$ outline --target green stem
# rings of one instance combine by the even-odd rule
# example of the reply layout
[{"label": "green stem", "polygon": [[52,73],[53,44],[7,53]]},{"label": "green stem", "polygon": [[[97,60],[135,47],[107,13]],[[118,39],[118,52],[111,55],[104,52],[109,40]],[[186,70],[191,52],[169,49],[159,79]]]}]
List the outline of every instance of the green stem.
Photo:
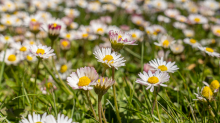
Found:
[{"label": "green stem", "polygon": [[159,120],[160,123],[161,123],[161,119],[158,106],[157,99],[156,100],[156,107]]},{"label": "green stem", "polygon": [[[116,115],[119,122],[120,123],[121,123],[121,119],[119,113],[117,102],[116,94],[116,90],[115,83],[113,85],[113,90],[114,100]],[[114,81],[115,68],[112,68],[112,77]]]},{"label": "green stem", "polygon": [[3,61],[2,62],[0,76],[0,86],[1,84],[1,83],[3,75],[5,63],[4,60],[5,60],[6,50],[8,46],[8,44],[6,44],[4,51]]},{"label": "green stem", "polygon": [[104,118],[104,123],[108,123],[107,122],[103,109],[104,108],[101,109],[103,120]]},{"label": "green stem", "polygon": [[156,93],[155,94],[155,99],[153,104],[151,113],[153,114],[154,109],[155,105],[157,102],[157,96],[159,92],[160,88],[160,85],[157,89]]},{"label": "green stem", "polygon": [[[54,110],[55,110],[55,116],[57,116],[57,108],[56,107],[55,95],[54,92],[52,92],[53,100],[54,101]],[[52,90],[53,91],[53,90]]]},{"label": "green stem", "polygon": [[208,56],[206,56],[203,68],[202,79],[201,77],[202,80],[201,81],[205,80],[204,79],[203,80],[204,76],[205,67],[208,61]]},{"label": "green stem", "polygon": [[102,99],[102,95],[98,95],[98,110],[99,122],[102,123],[102,112],[101,114],[102,110],[102,105],[101,101]]},{"label": "green stem", "polygon": [[84,91],[87,98],[89,104],[92,112],[94,116],[95,119],[98,120],[95,112],[92,104],[89,96],[89,91],[87,90],[85,91]]},{"label": "green stem", "polygon": [[[37,87],[36,83],[38,76],[39,69],[39,65],[41,60],[41,58],[38,58],[38,62],[36,68],[37,69],[36,72],[35,80],[34,87],[34,94],[36,94],[36,85]],[[32,114],[34,110],[34,107],[36,95],[33,96],[32,107]]]}]

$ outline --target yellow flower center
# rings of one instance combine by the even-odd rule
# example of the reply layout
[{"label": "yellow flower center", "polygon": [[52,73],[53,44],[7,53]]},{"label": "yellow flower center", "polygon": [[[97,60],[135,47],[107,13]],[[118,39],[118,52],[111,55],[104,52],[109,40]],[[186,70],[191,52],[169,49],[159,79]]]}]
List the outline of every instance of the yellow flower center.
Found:
[{"label": "yellow flower center", "polygon": [[98,27],[97,32],[102,32],[100,33],[104,32],[103,28],[99,28]]},{"label": "yellow flower center", "polygon": [[61,74],[62,73],[66,72],[68,68],[67,65],[62,65],[60,69]]},{"label": "yellow flower center", "polygon": [[6,22],[7,24],[11,24],[11,21],[7,20]]},{"label": "yellow flower center", "polygon": [[9,55],[8,60],[9,61],[13,62],[14,61],[16,60],[16,56],[13,54],[11,55]]},{"label": "yellow flower center", "polygon": [[200,18],[195,18],[194,21],[198,23],[199,21],[200,23]]},{"label": "yellow flower center", "polygon": [[53,27],[57,27],[57,24],[55,23],[54,22]]},{"label": "yellow flower center", "polygon": [[45,50],[43,49],[39,49],[35,52],[38,54],[42,54],[42,56],[45,52]]},{"label": "yellow flower center", "polygon": [[195,39],[190,39],[190,42],[193,44],[197,42]]},{"label": "yellow flower center", "polygon": [[62,41],[61,45],[65,47],[67,47],[69,44],[69,42],[67,41]]},{"label": "yellow flower center", "polygon": [[32,22],[36,22],[36,19],[32,18],[31,20]]},{"label": "yellow flower center", "polygon": [[9,40],[10,37],[8,36],[3,37],[6,39],[4,40]]},{"label": "yellow flower center", "polygon": [[215,51],[211,48],[206,48],[205,50],[212,53],[213,52]]},{"label": "yellow flower center", "polygon": [[34,41],[30,41],[29,44],[33,45],[35,42]]},{"label": "yellow flower center", "polygon": [[123,40],[122,37],[122,35],[118,35],[118,39],[122,38],[120,39]]},{"label": "yellow flower center", "polygon": [[212,98],[213,94],[212,90],[209,88],[211,87],[205,86],[202,91],[202,94],[205,98],[210,99]]},{"label": "yellow flower center", "polygon": [[114,60],[112,55],[107,55],[103,58],[103,62],[104,61],[108,60],[106,61],[108,62],[112,60],[112,62],[111,63],[115,62],[113,60]]},{"label": "yellow flower center", "polygon": [[134,32],[132,35],[133,38],[136,38],[137,36]]},{"label": "yellow flower center", "polygon": [[84,77],[79,78],[78,86],[86,86],[90,84],[91,82],[91,80],[86,76],[82,76]]},{"label": "yellow flower center", "polygon": [[165,47],[168,47],[169,46],[169,42],[170,41],[167,40],[163,41],[162,45]]},{"label": "yellow flower center", "polygon": [[212,39],[211,42],[212,43],[214,44],[216,42],[215,39]]},{"label": "yellow flower center", "polygon": [[179,50],[181,48],[177,47],[176,46],[175,50]]},{"label": "yellow flower center", "polygon": [[[98,79],[98,83],[100,83],[101,81],[101,79]],[[105,79],[103,77],[103,82],[102,80],[103,84]]]},{"label": "yellow flower center", "polygon": [[220,34],[220,29],[218,29],[217,28],[216,33]]},{"label": "yellow flower center", "polygon": [[155,84],[159,82],[159,79],[157,77],[153,76],[151,77],[149,77],[147,81],[152,84]]},{"label": "yellow flower center", "polygon": [[139,20],[135,22],[139,25],[141,24],[141,21]]},{"label": "yellow flower center", "polygon": [[32,61],[33,58],[30,56],[28,55],[26,56],[27,60]]},{"label": "yellow flower center", "polygon": [[167,71],[168,70],[166,66],[165,65],[161,65],[157,68],[160,69],[162,71]]},{"label": "yellow flower center", "polygon": [[88,37],[88,33],[86,33],[82,34],[82,36],[83,38],[87,38]]},{"label": "yellow flower center", "polygon": [[48,82],[47,85],[47,86],[49,89],[54,85],[50,82]]},{"label": "yellow flower center", "polygon": [[28,49],[27,48],[23,46],[23,47],[20,48],[20,51],[24,52]]},{"label": "yellow flower center", "polygon": [[213,90],[213,91],[217,89],[219,89],[220,86],[218,81],[217,80],[213,80],[210,85],[211,90]]},{"label": "yellow flower center", "polygon": [[34,122],[37,123],[43,123],[39,121],[40,122]]},{"label": "yellow flower center", "polygon": [[72,36],[70,34],[66,34],[66,38],[70,38]]}]

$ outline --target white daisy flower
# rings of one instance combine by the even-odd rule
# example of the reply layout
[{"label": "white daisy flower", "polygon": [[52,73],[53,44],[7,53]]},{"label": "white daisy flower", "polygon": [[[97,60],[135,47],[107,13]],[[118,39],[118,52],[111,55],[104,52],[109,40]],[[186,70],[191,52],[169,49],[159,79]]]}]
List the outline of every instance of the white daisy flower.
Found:
[{"label": "white daisy flower", "polygon": [[30,55],[32,54],[27,54],[25,57],[27,61],[31,62],[35,62],[37,59],[37,57],[35,56]]},{"label": "white daisy flower", "polygon": [[182,30],[185,36],[188,37],[193,37],[195,33],[194,34],[194,30],[193,30],[186,29]]},{"label": "white daisy flower", "polygon": [[9,43],[13,43],[14,41],[14,40],[11,36],[7,36],[6,34],[6,36],[0,35],[0,42],[2,42],[4,44]]},{"label": "white daisy flower", "polygon": [[169,17],[174,18],[181,13],[176,9],[166,9],[164,13],[165,15]]},{"label": "white daisy flower", "polygon": [[[47,113],[44,113],[41,118],[40,114],[35,114],[35,112],[33,112],[33,115],[29,114],[28,117],[28,119],[24,118],[20,121],[18,122],[21,123],[42,123],[46,122]],[[47,123],[49,123],[48,121]]]},{"label": "white daisy flower", "polygon": [[179,54],[183,52],[184,48],[184,46],[180,43],[175,43],[170,46],[171,51],[175,54]]},{"label": "white daisy flower", "polygon": [[95,69],[96,68],[90,67],[85,67],[83,68],[77,69],[77,71],[72,73],[70,76],[71,77],[67,77],[67,81],[70,86],[74,89],[79,89],[90,90],[94,88],[90,86],[97,84],[96,83],[96,79],[97,80],[99,76]]},{"label": "white daisy flower", "polygon": [[157,71],[154,73],[153,73],[150,71],[149,70],[147,74],[144,70],[143,74],[141,73],[138,74],[140,78],[141,79],[137,79],[136,82],[142,84],[142,85],[146,85],[149,86],[145,89],[148,90],[149,88],[152,93],[154,90],[154,86],[162,86],[166,87],[168,85],[162,84],[168,81],[170,77],[168,73],[164,72]]},{"label": "white daisy flower", "polygon": [[175,43],[174,39],[171,37],[167,35],[162,35],[158,38],[158,42],[154,42],[155,45],[164,47],[165,48],[169,48],[171,44]]},{"label": "white daisy flower", "polygon": [[72,122],[72,120],[73,119],[69,118],[63,114],[58,114],[57,119],[57,121],[53,115],[48,115],[46,118],[46,122],[44,123],[78,123],[76,122]]},{"label": "white daisy flower", "polygon": [[205,52],[209,55],[215,57],[213,56],[217,57],[220,57],[220,54],[216,52],[214,52],[214,50],[212,48],[199,46],[198,47],[200,50]]},{"label": "white daisy flower", "polygon": [[143,32],[142,31],[137,29],[135,29],[128,31],[129,35],[130,33],[132,38],[134,40],[141,40],[143,36]]},{"label": "white daisy flower", "polygon": [[211,27],[211,29],[214,35],[218,36],[219,38],[220,34],[220,26],[219,25],[215,25]]},{"label": "white daisy flower", "polygon": [[[4,51],[3,50],[0,54],[0,61],[3,61],[3,58],[4,60],[7,65],[12,65],[10,64],[17,65],[18,64],[20,60],[14,49],[7,49],[6,51],[6,55]],[[5,55],[5,60],[4,57],[4,53]]]},{"label": "white daisy flower", "polygon": [[40,45],[36,46],[38,45],[29,46],[31,47],[29,49],[32,55],[37,57],[45,59],[46,58],[50,58],[48,57],[52,56],[56,55],[52,52],[55,50],[51,49],[51,47],[43,46],[41,43]]},{"label": "white daisy flower", "polygon": [[77,38],[77,32],[74,30],[72,30],[68,32],[64,31],[65,32],[60,32],[60,37],[62,37],[62,38],[70,40],[70,41]]},{"label": "white daisy flower", "polygon": [[93,33],[101,35],[104,35],[107,29],[107,25],[102,23],[98,21],[91,21],[90,26],[91,24],[91,28],[93,31]]},{"label": "white daisy flower", "polygon": [[110,42],[113,43],[119,43],[125,45],[138,45],[136,44],[135,44],[135,40],[132,39],[132,35],[128,33],[126,33],[122,31],[120,31],[110,30],[109,32]]},{"label": "white daisy flower", "polygon": [[125,66],[125,63],[123,63],[127,60],[124,60],[124,57],[121,57],[121,55],[115,52],[111,52],[111,48],[103,48],[101,49],[100,49],[96,51],[93,53],[97,59],[99,63],[100,62],[104,64],[103,65],[106,67],[113,67],[117,69],[119,68],[117,67]]},{"label": "white daisy flower", "polygon": [[177,67],[177,65],[175,65],[175,62],[172,62],[168,61],[170,62],[163,61],[163,57],[162,56],[160,60],[159,58],[157,59],[152,60],[148,63],[150,63],[150,67],[151,65],[154,69],[155,70],[160,70],[162,72],[168,72],[173,73],[180,68]]},{"label": "white daisy flower", "polygon": [[192,46],[193,47],[197,47],[201,45],[195,40],[196,39],[190,38],[192,39],[186,38],[182,41],[185,41],[183,42]]},{"label": "white daisy flower", "polygon": [[201,15],[197,14],[190,14],[192,15],[188,15],[190,16],[188,17],[191,23],[192,22],[194,24],[204,24],[208,22],[207,18]]},{"label": "white daisy flower", "polygon": [[61,78],[62,79],[66,79],[67,77],[70,73],[71,68],[72,66],[72,62],[71,61],[67,62],[66,59],[60,59],[56,64],[56,68],[58,72],[59,70],[59,74]]},{"label": "white daisy flower", "polygon": [[198,86],[197,91],[198,92],[193,94],[195,94],[197,99],[193,99],[194,101],[198,101],[196,100],[206,102],[206,99],[201,95],[203,88],[200,93],[199,88]]}]

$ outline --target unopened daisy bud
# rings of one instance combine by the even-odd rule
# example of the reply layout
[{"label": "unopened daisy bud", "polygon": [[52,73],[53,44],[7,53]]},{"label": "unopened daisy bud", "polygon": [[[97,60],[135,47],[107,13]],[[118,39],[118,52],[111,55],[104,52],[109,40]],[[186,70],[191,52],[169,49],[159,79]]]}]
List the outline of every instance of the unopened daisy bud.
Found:
[{"label": "unopened daisy bud", "polygon": [[135,42],[135,40],[132,40],[132,36],[130,34],[120,31],[116,31],[110,30],[109,33],[110,40],[112,48],[116,51],[117,51],[121,50],[124,46],[125,45],[136,45]]},{"label": "unopened daisy bud", "polygon": [[40,31],[41,23],[37,22],[30,22],[29,24],[29,28],[31,32],[35,34],[35,35]]},{"label": "unopened daisy bud", "polygon": [[213,96],[213,93],[210,87],[208,86],[206,86],[202,88],[201,92],[202,96],[206,98],[207,99],[211,100]]},{"label": "unopened daisy bud", "polygon": [[209,85],[211,89],[214,93],[218,92],[220,86],[219,81],[215,80],[213,80],[210,85]]},{"label": "unopened daisy bud", "polygon": [[94,90],[96,94],[100,95],[104,95],[108,90],[115,82],[113,79],[109,79],[106,77],[107,78],[99,77],[101,78],[97,80],[97,84],[94,86]]},{"label": "unopened daisy bud", "polygon": [[60,25],[56,23],[51,23],[53,24],[49,24],[48,27],[48,34],[49,38],[53,41],[59,36],[61,28],[61,25]]},{"label": "unopened daisy bud", "polygon": [[60,42],[60,46],[62,50],[69,50],[71,46],[71,42],[67,39],[61,39]]}]

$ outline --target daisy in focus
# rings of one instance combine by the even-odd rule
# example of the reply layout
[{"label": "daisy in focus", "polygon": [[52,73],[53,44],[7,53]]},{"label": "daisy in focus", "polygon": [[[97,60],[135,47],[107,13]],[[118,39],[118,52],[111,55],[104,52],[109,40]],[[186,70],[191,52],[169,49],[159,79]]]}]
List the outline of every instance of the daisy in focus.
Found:
[{"label": "daisy in focus", "polygon": [[209,55],[209,56],[216,57],[220,57],[220,54],[216,52],[214,52],[214,50],[212,48],[199,46],[197,47],[202,51],[203,51]]},{"label": "daisy in focus", "polygon": [[111,67],[109,68],[113,67],[117,69],[119,68],[117,67],[125,66],[125,63],[123,63],[127,60],[124,60],[124,57],[121,57],[121,55],[115,52],[111,52],[111,48],[104,48],[100,49],[96,51],[93,53],[98,61],[99,62],[101,62],[102,63],[104,67]]},{"label": "daisy in focus", "polygon": [[149,61],[150,65],[151,66],[155,69],[153,70],[158,70],[162,72],[166,72],[173,73],[180,68],[177,67],[177,65],[175,65],[175,62],[169,62],[171,61],[167,62],[163,60],[163,58],[162,56],[160,60],[159,58],[157,59],[156,59]]},{"label": "daisy in focus", "polygon": [[141,79],[137,79],[136,82],[142,84],[142,85],[146,85],[149,86],[145,89],[148,90],[149,88],[152,93],[154,90],[154,86],[161,86],[165,87],[168,85],[162,84],[168,81],[170,77],[168,73],[164,72],[157,71],[154,73],[153,73],[150,71],[149,70],[147,74],[144,70],[143,74],[141,73],[138,74],[140,78]]},{"label": "daisy in focus", "polygon": [[40,58],[44,59],[48,58],[52,56],[55,56],[55,54],[54,52],[53,54],[54,50],[50,48],[52,47],[43,46],[41,43],[40,45],[36,46],[38,45],[29,46],[31,47],[29,49],[32,55],[37,57]]},{"label": "daisy in focus", "polygon": [[89,90],[93,89],[92,85],[95,85],[98,78],[99,77],[97,72],[96,72],[95,68],[91,67],[85,67],[83,68],[77,69],[77,71],[72,73],[70,76],[71,77],[67,77],[67,81],[70,86],[74,89],[80,89]]},{"label": "daisy in focus", "polygon": [[175,43],[174,39],[171,37],[167,35],[162,35],[158,38],[158,42],[153,43],[158,46],[162,46],[164,48],[169,48],[171,44]]}]

